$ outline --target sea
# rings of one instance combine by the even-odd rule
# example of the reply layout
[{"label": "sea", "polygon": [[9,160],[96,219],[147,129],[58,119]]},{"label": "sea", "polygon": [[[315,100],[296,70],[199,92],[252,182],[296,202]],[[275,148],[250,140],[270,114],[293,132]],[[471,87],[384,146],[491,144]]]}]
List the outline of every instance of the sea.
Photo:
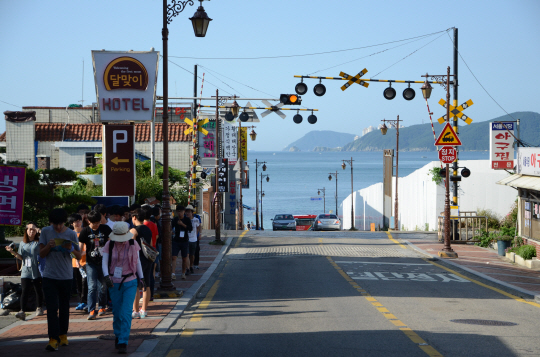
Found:
[{"label": "sea", "polygon": [[[310,214],[320,214],[324,212],[324,200],[313,200],[324,196],[321,188],[326,190],[326,212],[335,212],[336,206],[336,179],[333,175],[331,182],[328,177],[330,173],[337,173],[337,193],[338,211],[341,203],[351,192],[351,172],[349,164],[344,170],[342,166],[342,160],[353,160],[353,187],[355,191],[365,188],[383,181],[383,152],[295,152],[273,151],[248,151],[249,177],[249,189],[243,189],[243,204],[254,209],[245,211],[245,221],[255,222],[256,189],[255,191],[255,160],[266,163],[267,169],[263,173],[261,164],[258,169],[257,186],[261,191],[261,174],[268,175],[269,181],[263,178],[262,189],[265,195],[262,199],[262,210],[265,229],[271,229],[271,219],[277,214],[291,214],[295,215]],[[437,151],[419,152],[399,152],[399,177],[404,177],[432,161],[438,161]],[[459,153],[460,160],[489,160],[489,151],[464,151]]]}]

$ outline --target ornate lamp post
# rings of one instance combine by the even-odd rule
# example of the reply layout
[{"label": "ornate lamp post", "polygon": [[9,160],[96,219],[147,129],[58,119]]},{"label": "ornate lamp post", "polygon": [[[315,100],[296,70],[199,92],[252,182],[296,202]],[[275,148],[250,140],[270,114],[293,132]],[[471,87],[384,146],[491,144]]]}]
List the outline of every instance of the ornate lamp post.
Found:
[{"label": "ornate lamp post", "polygon": [[350,160],[343,160],[342,167],[344,171],[346,167],[346,163],[349,163],[351,170],[351,229],[349,230],[356,230],[355,226],[354,213],[354,199],[353,180],[353,160],[352,156]]},{"label": "ornate lamp post", "polygon": [[335,197],[336,211],[336,215],[339,219],[338,212],[338,173],[337,171],[334,173],[329,173],[329,174],[328,178],[330,182],[331,181],[333,176],[335,176],[336,180],[336,188]]},{"label": "ornate lamp post", "polygon": [[[171,233],[171,217],[170,204],[169,181],[168,133],[168,26],[174,17],[180,14],[185,8],[187,4],[193,6],[194,0],[182,1],[173,0],[169,6],[167,0],[163,0],[163,26],[162,30],[163,50],[163,121],[162,125],[163,139],[163,183],[162,206],[162,221],[163,247],[162,251],[163,255],[162,259],[163,263],[162,272],[161,290],[165,290],[169,291],[174,289],[171,279],[172,269],[172,259],[171,252],[172,248]],[[207,15],[202,5],[202,0],[200,0],[201,4],[191,19],[196,37],[205,37],[208,25],[211,20]]]},{"label": "ornate lamp post", "polygon": [[[261,179],[261,191],[260,189],[261,195],[261,223],[260,221],[261,230],[264,230],[263,218],[262,197],[266,196],[265,195],[263,191],[262,185],[263,183],[263,177],[266,177],[266,182],[269,182],[269,175],[263,175],[261,172],[260,177],[261,175],[260,181]],[[263,165],[263,169],[264,171],[264,167]]]},{"label": "ornate lamp post", "polygon": [[[259,201],[258,194],[259,196],[258,186],[258,182],[257,178],[258,174],[258,166],[263,165],[261,170],[266,171],[267,165],[266,167],[266,162],[260,162],[256,159],[255,163],[256,173],[255,177],[256,187],[256,230],[260,230],[259,217]],[[262,189],[262,182],[261,184],[261,191]]]},{"label": "ornate lamp post", "polygon": [[323,213],[326,213],[325,204],[325,188],[323,187],[322,189],[318,189],[318,194],[319,196],[322,190],[323,193]]},{"label": "ornate lamp post", "polygon": [[394,229],[398,231],[400,230],[399,227],[398,203],[398,181],[399,147],[399,122],[403,120],[400,120],[398,114],[397,120],[390,120],[382,119],[383,123],[380,129],[383,135],[386,135],[388,128],[385,123],[387,122],[396,128],[396,181],[395,197],[394,220]]},{"label": "ornate lamp post", "polygon": [[[438,252],[438,255],[443,258],[457,258],[458,254],[451,248],[450,239],[450,197],[449,188],[450,184],[449,177],[450,177],[449,170],[449,164],[446,164],[445,191],[444,229],[444,245],[442,250]],[[446,91],[446,103],[447,101],[446,110],[447,110],[446,117],[447,122],[449,123],[450,117],[450,76],[450,67],[448,66],[446,75],[426,75],[421,77],[426,77],[426,80],[421,89],[423,95],[426,100],[430,98],[432,88],[427,79],[431,77],[437,80]]]}]

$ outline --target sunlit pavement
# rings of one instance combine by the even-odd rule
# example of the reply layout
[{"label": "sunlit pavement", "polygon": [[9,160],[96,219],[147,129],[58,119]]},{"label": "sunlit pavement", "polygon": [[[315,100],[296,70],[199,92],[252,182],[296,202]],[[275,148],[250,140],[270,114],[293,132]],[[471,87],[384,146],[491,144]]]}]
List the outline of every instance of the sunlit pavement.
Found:
[{"label": "sunlit pavement", "polygon": [[538,324],[540,305],[514,294],[509,290],[441,261],[434,261],[405,242],[410,239],[430,239],[430,235],[409,233],[404,237],[381,232],[294,232],[248,231],[232,242],[230,250],[195,302],[168,332],[151,354],[157,356],[271,356],[281,355],[302,356],[520,356],[537,355],[540,350]]}]

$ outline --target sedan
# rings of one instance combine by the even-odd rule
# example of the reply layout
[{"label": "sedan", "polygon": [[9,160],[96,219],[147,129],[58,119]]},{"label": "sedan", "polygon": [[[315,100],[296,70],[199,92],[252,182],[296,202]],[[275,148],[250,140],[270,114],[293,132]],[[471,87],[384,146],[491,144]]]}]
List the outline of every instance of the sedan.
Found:
[{"label": "sedan", "polygon": [[292,214],[280,214],[275,216],[272,220],[273,231],[280,230],[287,230],[296,231],[296,221]]},{"label": "sedan", "polygon": [[313,228],[315,231],[320,230],[341,230],[341,222],[336,215],[330,214],[320,214],[315,220]]}]

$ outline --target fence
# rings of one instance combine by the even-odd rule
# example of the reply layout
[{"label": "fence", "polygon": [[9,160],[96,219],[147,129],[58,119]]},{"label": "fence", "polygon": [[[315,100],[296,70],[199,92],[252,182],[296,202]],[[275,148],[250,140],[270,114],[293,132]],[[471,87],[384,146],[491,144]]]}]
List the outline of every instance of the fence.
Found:
[{"label": "fence", "polygon": [[[459,216],[452,216],[450,222],[450,235],[452,243],[458,243],[477,242],[480,240],[473,238],[480,236],[482,230],[488,231],[488,220],[486,216],[477,216],[477,212],[473,211],[462,211]],[[439,241],[443,241],[444,237],[444,214],[442,213],[438,217],[438,235]]]}]

